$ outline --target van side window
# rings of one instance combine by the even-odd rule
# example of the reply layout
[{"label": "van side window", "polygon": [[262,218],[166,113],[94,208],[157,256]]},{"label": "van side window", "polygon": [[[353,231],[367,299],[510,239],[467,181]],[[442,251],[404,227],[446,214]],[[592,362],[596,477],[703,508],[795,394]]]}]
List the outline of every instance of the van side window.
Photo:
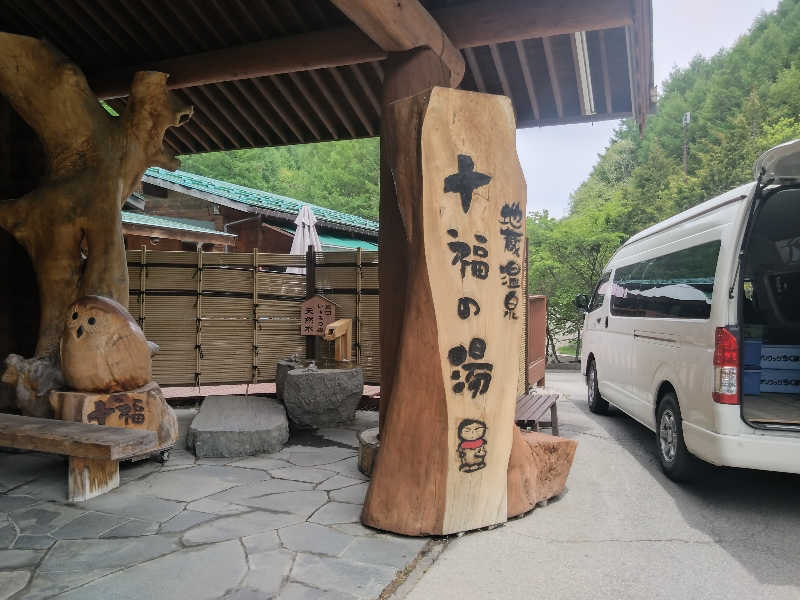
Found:
[{"label": "van side window", "polygon": [[658,318],[708,319],[710,315],[717,262],[721,245],[721,241],[713,241],[616,269],[612,289],[611,314],[617,316]]},{"label": "van side window", "polygon": [[611,272],[606,272],[601,277],[596,287],[588,307],[587,312],[592,312],[603,305],[605,298],[608,293],[609,283]]}]

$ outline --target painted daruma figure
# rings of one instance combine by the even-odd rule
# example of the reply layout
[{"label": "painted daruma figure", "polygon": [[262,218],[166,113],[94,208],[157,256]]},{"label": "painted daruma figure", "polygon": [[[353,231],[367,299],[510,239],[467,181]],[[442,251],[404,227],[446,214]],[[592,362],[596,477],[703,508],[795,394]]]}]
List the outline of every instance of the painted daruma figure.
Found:
[{"label": "painted daruma figure", "polygon": [[86,296],[76,301],[69,309],[60,345],[62,368],[67,385],[72,389],[88,392],[113,392],[134,390],[150,382],[152,377],[151,349],[141,329],[123,306],[114,300],[98,296]]},{"label": "painted daruma figure", "polygon": [[486,447],[487,443],[485,438],[486,430],[486,424],[479,420],[464,419],[460,424],[458,428],[458,435],[460,442],[458,448],[458,455],[460,462],[459,470],[465,472],[473,472],[484,468],[486,465],[485,461],[487,452]]}]

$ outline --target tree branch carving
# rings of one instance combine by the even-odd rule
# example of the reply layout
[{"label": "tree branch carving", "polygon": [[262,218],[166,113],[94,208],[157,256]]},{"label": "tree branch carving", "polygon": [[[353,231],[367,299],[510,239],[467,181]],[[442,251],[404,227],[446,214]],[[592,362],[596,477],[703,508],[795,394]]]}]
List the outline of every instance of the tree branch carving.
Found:
[{"label": "tree branch carving", "polygon": [[75,299],[87,295],[102,295],[128,306],[128,275],[121,225],[121,208],[149,165],[174,170],[181,164],[162,143],[167,127],[183,125],[192,115],[193,107],[182,105],[166,88],[167,74],[150,70],[135,73],[128,104],[119,118],[112,117],[102,108],[79,68],[46,41],[0,32],[0,92],[40,138],[46,159],[46,171],[38,187],[20,198],[0,203],[0,224],[28,251],[36,271],[41,303],[40,331],[35,354],[37,375],[29,372],[33,364],[17,358],[9,362],[3,380],[16,386],[18,406],[27,414],[46,415],[50,411],[46,396],[59,377],[41,375],[43,359],[59,371],[58,343],[66,310]]}]

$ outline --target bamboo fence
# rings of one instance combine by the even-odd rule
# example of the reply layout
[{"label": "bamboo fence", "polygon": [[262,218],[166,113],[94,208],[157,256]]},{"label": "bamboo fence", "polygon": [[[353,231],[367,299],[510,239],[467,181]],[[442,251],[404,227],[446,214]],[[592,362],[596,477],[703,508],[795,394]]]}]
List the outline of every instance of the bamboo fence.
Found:
[{"label": "bamboo fence", "polygon": [[[378,252],[361,251],[315,253],[312,258],[314,290],[306,290],[306,273],[286,273],[286,267],[307,267],[307,256],[286,254],[153,251],[144,249],[127,251],[130,286],[129,310],[148,338],[161,346],[153,361],[153,378],[164,386],[183,386],[234,383],[257,383],[274,381],[277,361],[291,356],[306,357],[306,340],[300,333],[300,306],[307,296],[321,294],[336,304],[336,318],[353,318],[353,357],[363,369],[366,383],[380,384],[380,368],[378,296]],[[333,355],[333,343],[317,338],[316,357],[323,367]],[[526,389],[526,360],[523,352],[520,357],[519,393]]]}]

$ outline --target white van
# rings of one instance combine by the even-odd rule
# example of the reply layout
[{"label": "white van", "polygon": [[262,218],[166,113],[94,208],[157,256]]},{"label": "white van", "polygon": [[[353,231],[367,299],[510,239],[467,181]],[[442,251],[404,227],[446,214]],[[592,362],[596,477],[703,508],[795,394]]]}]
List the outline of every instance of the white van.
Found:
[{"label": "white van", "polygon": [[582,369],[587,381],[589,410],[603,414],[611,403],[655,432],[658,454],[664,472],[676,480],[688,478],[698,458],[717,465],[800,473],[800,139],[769,150],[755,163],[756,181],[737,188],[660,223],[632,237],[611,258],[591,298],[579,296],[575,303],[586,311],[583,334]]}]

